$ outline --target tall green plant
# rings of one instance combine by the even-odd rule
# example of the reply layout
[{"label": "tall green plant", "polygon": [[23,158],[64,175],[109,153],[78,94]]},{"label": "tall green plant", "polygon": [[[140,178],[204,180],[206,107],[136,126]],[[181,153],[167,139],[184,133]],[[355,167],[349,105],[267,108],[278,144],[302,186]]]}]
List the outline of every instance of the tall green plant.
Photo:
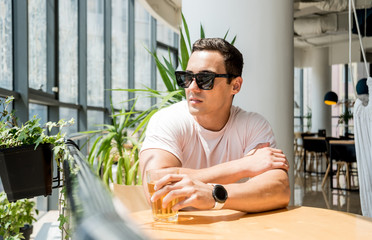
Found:
[{"label": "tall green plant", "polygon": [[[159,101],[138,115],[133,122],[136,126],[134,133],[143,130],[140,138],[140,142],[142,140],[149,120],[159,110],[182,100],[186,98],[185,90],[177,85],[175,74],[175,68],[172,64],[172,59],[169,49],[168,52],[168,59],[164,57],[159,58],[155,50],[152,52],[148,50],[149,53],[154,59],[162,81],[168,90],[164,92],[146,87],[143,89],[112,89],[115,91],[123,91],[136,93],[148,98],[155,98]],[[180,41],[178,61],[182,70],[186,70],[192,48],[192,47],[188,25],[182,13],[183,30],[181,27],[180,30]],[[200,38],[205,38],[205,32],[203,26],[200,24]],[[229,29],[224,36],[224,40],[228,37]],[[236,40],[236,35],[230,43],[234,44]]]},{"label": "tall green plant", "polygon": [[[93,144],[88,157],[89,164],[93,167],[97,174],[101,176],[104,183],[108,185],[110,181],[120,184],[132,185],[133,184],[141,184],[141,177],[139,177],[138,165],[139,163],[138,158],[139,148],[138,141],[134,138],[128,135],[128,130],[133,124],[133,115],[137,113],[133,111],[135,103],[130,111],[126,113],[124,108],[118,114],[114,114],[114,109],[111,101],[112,121],[112,125],[108,124],[98,125],[103,127],[104,129],[82,132],[94,136],[99,135]],[[112,170],[113,164],[117,164],[117,169],[115,181]],[[95,161],[96,158],[99,161]]]}]

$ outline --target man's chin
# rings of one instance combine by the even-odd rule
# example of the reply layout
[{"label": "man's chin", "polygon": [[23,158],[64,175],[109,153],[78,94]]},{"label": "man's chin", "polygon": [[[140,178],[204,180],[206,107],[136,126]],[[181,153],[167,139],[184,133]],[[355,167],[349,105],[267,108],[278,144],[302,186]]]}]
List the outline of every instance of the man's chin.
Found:
[{"label": "man's chin", "polygon": [[200,114],[200,109],[190,105],[189,103],[188,108],[191,115],[195,116]]}]

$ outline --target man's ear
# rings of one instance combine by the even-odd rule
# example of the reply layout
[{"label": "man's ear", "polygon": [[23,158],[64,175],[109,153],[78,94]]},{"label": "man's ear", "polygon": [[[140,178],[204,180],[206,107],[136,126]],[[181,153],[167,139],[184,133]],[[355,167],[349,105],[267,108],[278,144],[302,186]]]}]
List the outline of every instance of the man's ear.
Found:
[{"label": "man's ear", "polygon": [[232,89],[233,94],[237,94],[240,90],[242,85],[242,81],[243,81],[241,77],[239,77],[241,76],[237,77],[233,80],[232,85],[233,88]]}]

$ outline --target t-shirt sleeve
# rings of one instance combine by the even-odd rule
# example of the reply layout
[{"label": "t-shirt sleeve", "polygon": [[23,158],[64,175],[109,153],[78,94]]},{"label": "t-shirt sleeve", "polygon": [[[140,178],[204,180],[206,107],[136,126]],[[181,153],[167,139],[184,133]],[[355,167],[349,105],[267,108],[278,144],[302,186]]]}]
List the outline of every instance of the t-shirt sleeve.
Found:
[{"label": "t-shirt sleeve", "polygon": [[169,152],[175,155],[181,162],[181,144],[180,142],[182,138],[179,137],[180,133],[177,127],[177,121],[173,121],[170,116],[161,111],[159,111],[151,118],[147,127],[146,132],[145,139],[143,143],[141,148],[141,152],[148,149],[161,149]]},{"label": "t-shirt sleeve", "polygon": [[249,154],[247,153],[258,145],[258,144],[270,142],[270,147],[275,148],[276,148],[276,143],[272,128],[268,121],[262,116],[258,114],[254,114],[247,125],[249,130],[248,131],[249,134],[247,135],[248,139],[247,142],[246,147],[244,150],[244,155]]}]

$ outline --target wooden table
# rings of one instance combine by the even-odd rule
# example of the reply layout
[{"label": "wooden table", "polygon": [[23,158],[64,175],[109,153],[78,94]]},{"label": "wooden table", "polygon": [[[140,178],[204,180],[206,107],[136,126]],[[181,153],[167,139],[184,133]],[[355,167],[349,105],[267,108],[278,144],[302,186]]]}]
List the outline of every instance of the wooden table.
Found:
[{"label": "wooden table", "polygon": [[152,239],[225,239],[233,240],[242,239],[283,239],[287,240],[292,239],[359,239],[372,239],[372,219],[367,218],[357,215],[325,209],[306,207],[287,207],[289,208],[279,210],[255,214],[247,214],[242,212],[230,210],[190,211],[181,211],[179,214],[179,219],[178,223],[172,223],[156,222],[153,220],[151,210],[140,211],[132,213],[133,217],[143,231]]},{"label": "wooden table", "polygon": [[167,240],[184,239],[226,239],[230,240],[251,239],[283,239],[287,240],[296,239],[335,239],[340,240],[365,239],[372,240],[372,219],[353,214],[325,209],[308,207],[289,207],[285,209],[254,214],[249,214],[242,212],[230,210],[186,211],[179,211],[179,221],[176,223],[155,222],[152,217],[152,213],[143,191],[142,186],[127,186],[114,184],[112,188],[116,196],[126,207],[134,221],[144,233],[151,239],[163,239]]}]

